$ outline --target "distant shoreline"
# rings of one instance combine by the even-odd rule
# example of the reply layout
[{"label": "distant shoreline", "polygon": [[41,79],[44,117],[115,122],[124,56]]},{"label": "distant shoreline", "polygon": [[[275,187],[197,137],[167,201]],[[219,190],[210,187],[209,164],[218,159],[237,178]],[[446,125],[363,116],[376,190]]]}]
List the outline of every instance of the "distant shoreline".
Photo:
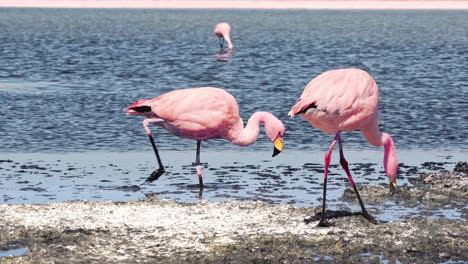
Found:
[{"label": "distant shoreline", "polygon": [[50,8],[132,8],[169,9],[331,9],[372,10],[468,10],[468,1],[463,0],[445,1],[441,0],[437,1],[431,1],[423,0],[419,1],[389,0],[378,1],[372,0],[363,1],[343,0],[324,1],[316,0],[295,0],[291,1],[275,0],[260,1],[249,0],[204,0],[200,1],[194,0],[98,0],[72,0],[68,1],[58,0],[1,0],[0,7],[27,7]]}]

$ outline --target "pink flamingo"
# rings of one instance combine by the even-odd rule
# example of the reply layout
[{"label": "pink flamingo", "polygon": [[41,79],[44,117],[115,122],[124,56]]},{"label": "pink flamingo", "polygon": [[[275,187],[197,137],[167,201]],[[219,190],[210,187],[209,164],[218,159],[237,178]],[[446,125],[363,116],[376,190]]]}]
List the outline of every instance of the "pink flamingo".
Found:
[{"label": "pink flamingo", "polygon": [[374,146],[384,146],[384,167],[390,182],[390,192],[395,193],[398,164],[393,141],[389,134],[379,132],[378,124],[378,100],[379,94],[377,85],[373,78],[365,71],[357,69],[339,69],[326,72],[321,74],[309,82],[298,101],[288,114],[292,117],[299,115],[316,127],[327,133],[336,134],[325,156],[325,162],[323,196],[322,212],[319,226],[329,226],[330,224],[326,222],[325,209],[327,178],[331,155],[337,141],[339,145],[340,159],[341,165],[345,171],[359,201],[363,216],[374,224],[380,223],[366,211],[348,167],[348,164],[343,153],[340,131],[349,131],[360,129],[367,141]]},{"label": "pink flamingo", "polygon": [[197,88],[178,90],[166,93],[153,99],[144,99],[137,101],[125,109],[128,114],[144,116],[143,125],[153,147],[159,166],[146,181],[151,182],[159,178],[165,171],[158,153],[153,137],[149,128],[149,124],[153,123],[162,127],[178,137],[197,140],[196,159],[195,164],[198,176],[200,188],[203,188],[202,171],[200,160],[200,146],[202,140],[220,138],[228,140],[237,145],[244,146],[251,144],[259,137],[259,124],[264,123],[266,134],[274,144],[273,157],[283,150],[283,137],[285,128],[281,121],[268,112],[256,112],[250,118],[245,129],[239,114],[238,104],[232,95],[222,89],[210,87]]},{"label": "pink flamingo", "polygon": [[231,28],[229,24],[224,22],[216,25],[214,31],[215,35],[218,36],[220,43],[220,47],[222,51],[224,51],[223,44],[225,39],[228,45],[229,53],[232,53],[233,49],[233,46],[230,37],[230,32]]}]

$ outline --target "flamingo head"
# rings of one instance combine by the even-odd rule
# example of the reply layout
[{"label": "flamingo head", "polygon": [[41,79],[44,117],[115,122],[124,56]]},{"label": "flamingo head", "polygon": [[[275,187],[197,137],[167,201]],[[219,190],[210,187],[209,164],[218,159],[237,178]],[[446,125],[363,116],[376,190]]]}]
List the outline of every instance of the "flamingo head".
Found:
[{"label": "flamingo head", "polygon": [[283,138],[285,130],[285,128],[282,122],[278,119],[272,115],[271,116],[268,121],[264,123],[267,136],[274,144],[274,151],[272,157],[273,157],[279,154],[283,149]]},{"label": "flamingo head", "polygon": [[142,99],[137,101],[131,105],[125,108],[124,110],[127,114],[134,115],[138,115],[145,116],[152,111],[151,106],[150,106],[146,103],[150,100],[146,99]]}]

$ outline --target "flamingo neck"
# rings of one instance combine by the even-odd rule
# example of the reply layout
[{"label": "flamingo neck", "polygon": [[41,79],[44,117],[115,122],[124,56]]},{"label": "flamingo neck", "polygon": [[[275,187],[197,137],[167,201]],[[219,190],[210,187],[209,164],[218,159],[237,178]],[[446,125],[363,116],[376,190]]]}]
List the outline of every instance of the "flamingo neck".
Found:
[{"label": "flamingo neck", "polygon": [[223,37],[227,43],[228,44],[228,48],[231,52],[233,48],[233,47],[229,34],[225,34],[224,36],[223,34]]},{"label": "flamingo neck", "polygon": [[260,124],[268,122],[268,120],[273,116],[269,113],[265,112],[255,112],[249,119],[244,129],[242,119],[240,119],[233,131],[229,140],[236,145],[245,146],[249,145],[256,141],[258,137],[260,129]]},{"label": "flamingo neck", "polygon": [[397,160],[395,148],[393,140],[389,134],[383,133],[381,134],[382,142],[384,146],[384,166],[386,173],[388,177],[393,178],[396,176],[398,168],[398,160]]},{"label": "flamingo neck", "polygon": [[372,126],[360,129],[364,136],[369,143],[375,146],[384,146],[384,166],[386,174],[389,178],[393,178],[396,176],[398,168],[398,160],[397,160],[395,148],[393,140],[389,134],[385,133],[381,133],[378,128],[376,121]]}]

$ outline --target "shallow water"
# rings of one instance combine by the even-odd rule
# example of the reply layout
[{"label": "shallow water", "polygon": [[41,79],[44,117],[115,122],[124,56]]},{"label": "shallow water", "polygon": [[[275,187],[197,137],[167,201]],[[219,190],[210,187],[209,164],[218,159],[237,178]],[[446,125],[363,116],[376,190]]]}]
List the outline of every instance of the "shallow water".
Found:
[{"label": "shallow water", "polygon": [[[294,151],[271,158],[271,153],[259,152],[212,152],[202,153],[202,162],[206,162],[203,171],[205,186],[202,196],[199,196],[198,180],[193,164],[194,152],[183,152],[165,151],[161,153],[167,171],[158,181],[138,187],[156,167],[156,163],[151,152],[46,154],[0,154],[0,202],[9,204],[26,203],[44,203],[53,201],[76,200],[102,200],[127,201],[144,198],[154,194],[181,202],[197,202],[201,200],[219,201],[234,200],[250,202],[261,200],[268,204],[281,204],[285,203],[300,207],[309,206],[320,206],[322,197],[323,164],[313,162],[323,159],[323,153]],[[391,221],[417,215],[433,218],[443,217],[453,219],[464,219],[467,206],[454,204],[435,208],[423,203],[409,205],[398,199],[392,199],[389,194],[389,201],[381,203],[369,203],[363,198],[369,211],[383,221]],[[418,177],[419,173],[447,169],[452,170],[456,162],[464,157],[463,153],[436,153],[412,151],[399,153],[404,163],[400,169],[398,186],[411,186],[409,179]],[[346,153],[356,184],[376,184],[389,185],[381,164],[382,153],[375,151],[350,151]],[[338,164],[338,153],[333,154],[327,191],[327,205],[329,210],[345,210],[359,212],[360,208],[355,197],[348,199],[343,198],[343,192],[349,184],[346,175]],[[427,160],[438,161],[437,166],[430,167],[421,165]]]},{"label": "shallow water", "polygon": [[[456,161],[466,161],[468,121],[468,81],[464,69],[468,68],[467,41],[468,11],[351,11],[215,10],[26,9],[0,8],[0,104],[4,106],[0,116],[0,203],[41,203],[70,200],[102,200],[129,201],[155,194],[182,202],[239,200],[248,201],[262,200],[269,204],[286,203],[301,207],[321,205],[324,150],[329,146],[332,137],[322,133],[300,118],[290,119],[287,113],[309,80],[324,71],[337,68],[356,67],[368,70],[380,86],[380,128],[394,137],[400,163],[399,185],[409,185],[408,179],[431,169],[421,165],[427,161],[441,162],[441,168],[452,170]],[[194,167],[195,141],[177,138],[158,128],[153,129],[167,172],[158,181],[138,187],[155,168],[155,161],[139,118],[126,116],[122,109],[138,99],[153,97],[172,90],[200,86],[223,87],[236,97],[244,120],[257,110],[270,111],[286,124],[285,149],[276,159],[271,159],[271,144],[263,133],[253,145],[242,148],[219,139],[202,143],[202,162],[206,162],[204,172],[205,188],[201,199]],[[347,132],[342,135],[346,153],[357,184],[388,184],[382,166],[382,151],[366,143],[359,132]],[[413,206],[391,199],[384,203],[366,203],[369,211],[385,222],[416,215],[432,218],[466,219],[466,204],[433,208],[424,204]],[[339,166],[335,151],[328,186],[328,209],[361,211],[356,201],[342,198],[348,180]],[[212,32],[214,25],[221,20],[232,23],[235,51],[231,58],[217,58],[218,41]]]},{"label": "shallow water", "polygon": [[[62,9],[30,9],[0,8],[0,104],[4,106],[0,119],[0,152],[39,152],[136,151],[151,150],[139,118],[126,116],[121,110],[139,98],[150,98],[175,89],[203,86],[224,87],[238,99],[243,120],[258,110],[270,111],[285,122],[287,129],[285,138],[287,150],[326,149],[331,139],[299,118],[291,119],[286,114],[310,79],[324,71],[337,68],[358,67],[369,71],[377,81],[381,90],[380,110],[381,128],[393,136],[398,150],[431,150],[436,149],[467,151],[468,111],[468,80],[464,69],[468,69],[468,34],[468,11],[368,11],[228,10]],[[232,58],[218,58],[212,55],[219,51],[218,41],[211,31],[218,21],[229,21],[233,26],[232,37],[236,50]],[[196,144],[189,140],[179,140],[161,129],[155,129],[156,139],[162,150],[191,150]],[[372,149],[357,131],[342,136],[346,143],[354,149]],[[211,151],[238,150],[239,148],[218,140],[212,140],[207,148]],[[258,141],[247,151],[270,149],[270,143],[262,134]]]},{"label": "shallow water", "polygon": [[4,250],[0,250],[0,260],[2,257],[11,256],[20,256],[24,254],[28,251],[28,249],[23,247],[18,247],[16,248]]}]

